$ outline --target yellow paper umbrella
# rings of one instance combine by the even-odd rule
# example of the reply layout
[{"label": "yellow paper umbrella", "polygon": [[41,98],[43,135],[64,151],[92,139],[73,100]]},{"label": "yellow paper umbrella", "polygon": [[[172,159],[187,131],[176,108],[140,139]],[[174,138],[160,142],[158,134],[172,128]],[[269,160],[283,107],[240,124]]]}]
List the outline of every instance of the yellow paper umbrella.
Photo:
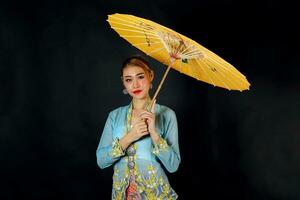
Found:
[{"label": "yellow paper umbrella", "polygon": [[178,71],[196,79],[210,84],[230,90],[240,90],[238,91],[249,90],[250,85],[245,76],[229,63],[214,53],[193,40],[166,27],[149,20],[126,14],[114,14],[108,16],[108,21],[111,27],[123,38],[140,50],[164,64],[168,66],[168,67],[153,97],[152,102],[156,99],[157,96],[170,68],[173,68]]}]

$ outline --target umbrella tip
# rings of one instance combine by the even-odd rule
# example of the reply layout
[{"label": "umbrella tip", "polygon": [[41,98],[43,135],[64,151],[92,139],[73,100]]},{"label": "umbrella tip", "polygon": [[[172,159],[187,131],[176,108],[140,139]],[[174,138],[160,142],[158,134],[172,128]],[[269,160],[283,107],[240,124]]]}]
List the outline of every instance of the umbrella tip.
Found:
[{"label": "umbrella tip", "polygon": [[249,92],[250,88],[249,87],[247,88],[238,90],[241,92],[248,90]]},{"label": "umbrella tip", "polygon": [[115,14],[109,14],[106,16],[111,17],[114,15],[118,13],[113,13]]}]

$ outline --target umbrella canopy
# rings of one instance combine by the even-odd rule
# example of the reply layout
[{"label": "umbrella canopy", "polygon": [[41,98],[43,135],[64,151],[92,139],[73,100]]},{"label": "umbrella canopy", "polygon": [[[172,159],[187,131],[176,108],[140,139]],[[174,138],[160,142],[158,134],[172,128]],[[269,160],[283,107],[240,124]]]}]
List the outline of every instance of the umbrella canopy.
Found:
[{"label": "umbrella canopy", "polygon": [[111,27],[123,38],[140,50],[164,64],[168,66],[168,68],[154,96],[153,100],[155,99],[166,76],[171,67],[178,71],[196,79],[216,86],[230,90],[240,90],[238,91],[249,90],[250,85],[245,76],[229,63],[214,53],[193,40],[173,30],[149,20],[131,15],[125,14],[113,14],[108,16],[108,21]]}]

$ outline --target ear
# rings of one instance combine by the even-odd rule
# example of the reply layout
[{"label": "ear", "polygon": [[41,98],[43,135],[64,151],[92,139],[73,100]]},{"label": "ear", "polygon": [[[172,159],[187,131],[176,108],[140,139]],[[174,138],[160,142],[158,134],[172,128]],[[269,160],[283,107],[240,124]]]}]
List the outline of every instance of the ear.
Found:
[{"label": "ear", "polygon": [[152,82],[154,78],[154,71],[152,69],[150,72],[150,81]]},{"label": "ear", "polygon": [[121,76],[121,82],[123,87],[126,88],[125,82],[123,76]]}]

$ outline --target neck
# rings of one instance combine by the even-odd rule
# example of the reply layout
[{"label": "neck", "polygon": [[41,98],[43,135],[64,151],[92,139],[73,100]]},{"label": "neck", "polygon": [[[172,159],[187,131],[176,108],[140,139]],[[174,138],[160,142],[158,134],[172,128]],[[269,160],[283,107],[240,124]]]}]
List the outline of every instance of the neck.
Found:
[{"label": "neck", "polygon": [[145,104],[146,104],[149,99],[150,101],[150,97],[148,96],[142,99],[137,99],[133,98],[132,103],[133,101],[133,108],[136,109],[143,109],[145,108]]}]

